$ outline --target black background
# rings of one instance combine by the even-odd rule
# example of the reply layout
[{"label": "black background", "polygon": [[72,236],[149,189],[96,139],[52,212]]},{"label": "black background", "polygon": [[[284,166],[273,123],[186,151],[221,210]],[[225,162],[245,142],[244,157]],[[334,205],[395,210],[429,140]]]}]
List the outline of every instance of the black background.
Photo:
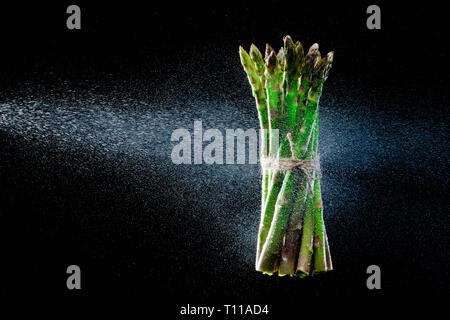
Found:
[{"label": "black background", "polygon": [[[45,93],[51,89],[63,96],[68,87],[81,91],[95,83],[98,93],[121,90],[149,100],[158,99],[156,83],[170,83],[170,71],[180,76],[173,89],[187,95],[220,95],[220,91],[232,92],[236,80],[236,95],[242,94],[251,107],[251,96],[243,72],[234,76],[233,71],[240,68],[237,51],[239,44],[248,48],[252,42],[262,49],[267,42],[278,48],[284,35],[289,34],[306,45],[318,42],[322,52],[335,51],[335,61],[326,91],[335,87],[342,101],[356,93],[372,106],[372,113],[384,112],[386,122],[366,125],[382,130],[398,117],[407,119],[407,125],[389,132],[382,141],[361,146],[369,151],[394,142],[393,158],[403,153],[404,158],[387,165],[379,176],[367,176],[350,170],[341,177],[371,191],[359,204],[351,203],[348,218],[329,219],[329,234],[337,271],[310,280],[274,279],[252,272],[252,266],[248,267],[249,277],[235,275],[234,258],[221,255],[219,248],[227,245],[226,239],[215,236],[216,229],[209,229],[207,218],[211,199],[178,200],[177,195],[183,170],[167,176],[160,172],[155,184],[142,193],[129,175],[142,173],[117,174],[116,159],[96,159],[75,148],[66,153],[53,150],[50,142],[35,145],[10,134],[7,129],[0,128],[1,243],[4,257],[1,292],[6,296],[53,297],[152,296],[155,301],[164,300],[174,315],[179,305],[190,303],[271,303],[277,311],[292,308],[300,301],[326,296],[358,296],[359,300],[383,299],[402,295],[425,296],[448,292],[448,217],[446,172],[448,168],[446,117],[448,75],[447,70],[445,11],[430,2],[421,5],[377,3],[382,9],[382,30],[367,30],[366,25],[368,1],[356,4],[295,1],[221,3],[166,2],[148,5],[128,2],[113,4],[78,1],[82,14],[82,30],[68,31],[65,25],[67,3],[3,5],[0,31],[3,55],[0,68],[3,101],[25,89]],[[81,264],[83,271],[83,288],[79,293],[65,289],[65,267],[70,264]],[[377,292],[367,290],[365,268],[371,264],[379,264],[383,272],[383,289]],[[167,219],[177,209],[188,213],[202,210],[204,221]],[[258,198],[252,194],[231,201],[230,208],[236,212],[249,201],[257,213]],[[332,200],[341,209],[355,199],[350,187]],[[407,141],[414,124],[422,124],[432,134]],[[201,68],[202,75],[179,70],[196,68],[205,61],[210,64]],[[411,143],[422,146],[418,154],[407,151]],[[91,169],[80,175],[77,168],[85,165]],[[223,84],[224,89],[207,86],[209,82]],[[256,235],[256,220],[248,232]],[[385,153],[379,160],[383,164],[388,160]],[[67,80],[66,85],[59,87],[60,78]],[[355,163],[364,165],[364,159],[353,159]],[[196,94],[185,88],[193,85]],[[365,211],[374,215],[357,215]]]},{"label": "black background", "polygon": [[306,45],[315,42],[325,42],[323,51],[333,51],[345,53],[339,57],[342,63],[335,66],[340,74],[345,73],[346,77],[373,81],[379,85],[395,85],[419,81],[434,83],[447,80],[444,76],[445,53],[442,47],[445,39],[445,12],[433,3],[421,6],[405,3],[393,5],[383,2],[383,29],[371,32],[365,27],[367,3],[353,4],[305,2],[301,3],[277,1],[228,4],[165,1],[148,5],[133,3],[78,3],[84,6],[82,31],[70,32],[65,25],[67,14],[61,15],[67,7],[67,2],[55,5],[46,4],[22,4],[4,6],[2,20],[2,40],[5,45],[3,51],[9,57],[1,67],[14,70],[45,63],[54,66],[63,65],[67,73],[76,75],[80,68],[107,67],[118,59],[126,67],[125,62],[135,65],[140,63],[148,65],[155,59],[161,56],[177,55],[180,48],[198,46],[205,48],[221,45],[241,45],[253,42],[262,49],[267,41],[278,47],[284,34],[290,31],[295,38],[301,38]]}]

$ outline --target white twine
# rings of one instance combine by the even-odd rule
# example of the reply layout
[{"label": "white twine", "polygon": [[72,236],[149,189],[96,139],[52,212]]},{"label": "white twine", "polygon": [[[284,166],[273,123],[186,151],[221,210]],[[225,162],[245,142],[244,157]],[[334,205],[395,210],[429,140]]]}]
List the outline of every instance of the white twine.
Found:
[{"label": "white twine", "polygon": [[[307,179],[308,186],[312,196],[314,192],[311,181],[320,180],[322,175],[320,169],[320,158],[318,155],[314,158],[310,159],[299,159],[295,158],[294,145],[290,131],[287,135],[287,137],[290,143],[292,158],[284,158],[262,157],[260,161],[262,169],[265,169],[281,171],[289,171],[300,170],[304,174]],[[318,177],[314,177],[314,172],[318,174]]]}]

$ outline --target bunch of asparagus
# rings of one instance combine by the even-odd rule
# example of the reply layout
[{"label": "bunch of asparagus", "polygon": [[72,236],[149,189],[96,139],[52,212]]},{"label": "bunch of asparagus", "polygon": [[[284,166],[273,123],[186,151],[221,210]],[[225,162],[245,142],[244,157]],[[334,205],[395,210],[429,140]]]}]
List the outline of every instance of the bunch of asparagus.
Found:
[{"label": "bunch of asparagus", "polygon": [[[250,55],[240,46],[240,58],[251,85],[256,102],[259,120],[263,134],[262,142],[269,147],[261,147],[261,159],[297,159],[318,161],[318,122],[319,100],[333,60],[333,52],[328,53],[325,57],[321,57],[316,43],[305,53],[301,42],[294,42],[288,35],[284,39],[284,46],[277,53],[267,44],[264,58],[255,45],[251,44]],[[316,168],[297,170],[283,170],[272,167],[262,167],[262,184],[261,217],[257,244],[256,263],[256,270],[269,274],[277,272],[279,276],[294,275],[302,277],[332,270],[332,265],[328,241],[324,223],[320,183],[320,171]]]}]

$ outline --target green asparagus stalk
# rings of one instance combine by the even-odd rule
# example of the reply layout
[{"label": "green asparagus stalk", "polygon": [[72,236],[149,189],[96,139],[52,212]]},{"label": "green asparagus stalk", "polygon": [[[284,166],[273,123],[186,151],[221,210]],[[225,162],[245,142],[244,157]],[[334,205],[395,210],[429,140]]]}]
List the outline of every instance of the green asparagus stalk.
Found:
[{"label": "green asparagus stalk", "polygon": [[[265,76],[264,72],[265,70],[264,61],[263,57],[261,53],[253,43],[250,49],[250,55],[251,59],[256,67],[257,73],[260,80],[258,88],[258,97],[255,99],[259,100],[259,104],[257,101],[258,108],[258,112],[260,120],[260,126],[262,138],[263,147],[261,149],[261,156],[267,157],[269,148],[269,132],[268,111],[264,86],[265,80]],[[269,183],[269,175],[267,170],[264,170],[263,173],[262,197],[261,202],[261,208],[265,207],[264,206],[268,191]]]},{"label": "green asparagus stalk", "polygon": [[[297,271],[302,274],[306,275],[310,274],[313,245],[314,245],[314,272],[327,271],[326,265],[325,242],[323,233],[324,227],[322,203],[320,185],[320,181],[316,180],[314,183],[314,195],[310,200],[310,207],[308,205],[306,214],[309,217],[313,216],[313,223],[304,226],[304,231],[308,236],[304,243],[302,238],[302,240],[298,262]],[[333,53],[329,53],[320,63],[324,65],[320,76],[316,72],[315,76],[319,76],[322,80],[322,82],[312,86],[312,90],[315,90],[311,98],[308,103],[317,107],[314,147],[314,156],[317,156],[318,138],[319,133],[318,128],[318,105],[321,94],[323,82],[326,80],[333,58]],[[316,173],[314,173],[314,178],[318,178]],[[311,242],[313,238],[315,242]]]},{"label": "green asparagus stalk", "polygon": [[[285,148],[281,145],[285,142],[279,142],[279,135],[284,121],[286,117],[284,106],[282,83],[283,67],[282,62],[284,58],[281,50],[278,56],[271,47],[267,44],[266,49],[265,77],[266,81],[265,84],[267,100],[267,105],[269,117],[269,155],[272,157],[285,156],[284,152]],[[263,211],[263,218],[261,219],[258,238],[257,251],[256,269],[260,271],[258,261],[261,252],[271,225],[272,219],[274,214],[276,199],[281,188],[285,173],[274,170],[270,170],[269,175],[269,185],[268,192]]]},{"label": "green asparagus stalk", "polygon": [[314,219],[312,210],[313,202],[313,198],[309,192],[307,194],[306,204],[305,215],[303,219],[303,227],[302,234],[301,243],[296,271],[299,276],[309,275],[311,267],[311,260],[313,252],[314,223]]},{"label": "green asparagus stalk", "polygon": [[[290,216],[286,233],[278,271],[279,275],[293,275],[295,272],[298,251],[300,243],[299,243],[302,232],[302,221],[304,213],[306,209],[306,199],[308,191],[308,182],[306,177],[302,174],[296,172],[295,174],[298,182],[298,188],[295,203]],[[313,143],[309,144],[307,153],[305,158],[310,160],[313,156]]]},{"label": "green asparagus stalk", "polygon": [[[282,250],[278,272],[279,276],[287,275],[291,275],[295,273],[296,262],[300,239],[302,232],[303,215],[305,210],[306,194],[307,185],[306,181],[302,181],[297,195],[296,196],[295,204],[290,216]],[[301,192],[302,188],[305,192]]]},{"label": "green asparagus stalk", "polygon": [[[255,45],[252,44],[250,51],[250,55],[240,46],[240,54],[241,62],[247,74],[250,84],[251,84],[253,96],[255,97],[260,125],[261,132],[262,136],[263,148],[261,148],[262,156],[265,157],[268,155],[268,132],[269,126],[267,105],[266,98],[266,94],[264,86],[265,77],[264,72],[264,64],[262,55]],[[264,206],[265,199],[268,189],[268,177],[267,172],[263,172],[262,207]]]},{"label": "green asparagus stalk", "polygon": [[[321,195],[320,180],[315,180],[314,183],[313,213],[314,223],[314,240],[313,244],[314,250],[313,257],[314,273],[326,271],[326,258],[325,249],[324,230],[323,211],[323,207]],[[318,119],[317,117],[315,129],[315,134],[313,143],[314,155],[317,156],[318,142],[319,131],[318,130]],[[318,174],[314,173],[316,179]]]},{"label": "green asparagus stalk", "polygon": [[[252,92],[256,102],[262,138],[261,138],[263,146],[261,149],[261,157],[267,157],[269,152],[269,122],[267,102],[266,94],[266,90],[264,86],[266,77],[264,63],[262,55],[255,45],[252,44],[250,51],[250,55],[241,47],[239,48],[241,63],[246,71],[249,82],[252,88]],[[263,170],[262,186],[261,209],[261,221],[264,221],[264,211],[269,185],[269,170]]]},{"label": "green asparagus stalk", "polygon": [[[310,206],[308,206],[306,214],[309,217],[313,216],[313,223],[304,226],[304,231],[302,231],[308,235],[308,237],[301,245],[297,269],[298,272],[307,275],[310,273],[312,252],[313,248],[312,246],[314,243],[314,272],[327,271],[324,234],[324,230],[323,211],[320,186],[320,180],[314,180],[314,195],[310,200]],[[317,156],[318,140],[319,131],[318,130],[318,105],[323,83],[326,79],[333,59],[333,53],[329,53],[321,62],[323,65],[322,75],[320,77],[324,80],[317,86],[313,86],[312,90],[316,90],[316,93],[312,95],[316,99],[310,99],[309,104],[317,106],[316,122],[314,144],[314,155]],[[318,178],[316,172],[313,177]],[[313,238],[315,242],[311,242]]]},{"label": "green asparagus stalk", "polygon": [[321,194],[320,181],[316,180],[314,184],[314,208],[313,212],[314,216],[314,273],[327,271],[326,255],[325,248],[324,228],[323,213],[323,207],[322,203]]},{"label": "green asparagus stalk", "polygon": [[[328,241],[326,234],[325,226],[323,216],[323,205],[321,195],[320,180],[315,180],[315,194],[316,202],[314,210],[314,273],[323,272],[332,270],[331,257],[329,252]],[[316,126],[316,129],[314,145],[314,151],[317,156],[318,140],[318,126]]]},{"label": "green asparagus stalk", "polygon": [[332,260],[331,257],[330,250],[329,246],[328,239],[325,227],[324,228],[325,245],[326,259],[326,263],[327,263],[326,267],[326,271],[330,271],[333,270]]}]

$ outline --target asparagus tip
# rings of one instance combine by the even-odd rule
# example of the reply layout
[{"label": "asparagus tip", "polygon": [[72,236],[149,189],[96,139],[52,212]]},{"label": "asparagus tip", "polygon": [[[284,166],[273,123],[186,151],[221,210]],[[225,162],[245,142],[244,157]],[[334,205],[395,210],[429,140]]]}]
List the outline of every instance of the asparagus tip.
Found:
[{"label": "asparagus tip", "polygon": [[251,44],[250,51],[250,55],[252,59],[255,63],[258,63],[260,60],[262,63],[262,55],[258,48],[253,44]]},{"label": "asparagus tip", "polygon": [[292,47],[294,47],[294,44],[292,38],[288,35],[286,35],[283,39],[284,44],[285,48]]},{"label": "asparagus tip", "polygon": [[318,43],[314,43],[310,48],[310,52],[315,52],[319,50],[319,46]]},{"label": "asparagus tip", "polygon": [[327,62],[332,62],[334,57],[334,51],[332,51],[328,53],[326,57],[327,58]]},{"label": "asparagus tip", "polygon": [[265,55],[266,59],[269,57],[272,52],[275,52],[273,48],[267,43],[266,44],[266,48]]},{"label": "asparagus tip", "polygon": [[273,50],[269,55],[266,60],[266,66],[269,71],[276,67],[277,62],[277,58],[275,53]]}]

